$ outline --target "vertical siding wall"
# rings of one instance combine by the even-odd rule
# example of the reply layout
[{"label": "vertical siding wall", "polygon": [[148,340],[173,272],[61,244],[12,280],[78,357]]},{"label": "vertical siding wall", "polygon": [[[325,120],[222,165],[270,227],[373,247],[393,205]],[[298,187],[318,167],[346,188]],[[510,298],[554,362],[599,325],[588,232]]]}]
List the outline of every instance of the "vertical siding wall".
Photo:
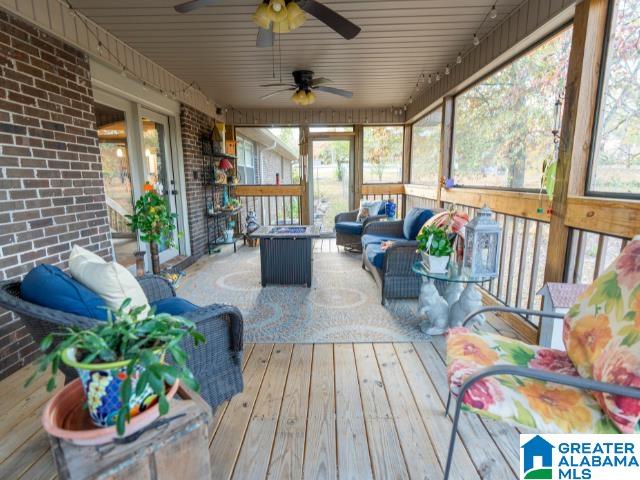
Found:
[{"label": "vertical siding wall", "polygon": [[[111,260],[111,243],[102,177],[88,59],[85,54],[11,15],[0,11],[0,66],[2,73],[0,91],[0,280],[19,279],[38,263],[50,263],[64,268],[73,243],[84,246]],[[17,317],[0,309],[0,378],[4,377],[30,361],[37,352],[37,348]]]}]

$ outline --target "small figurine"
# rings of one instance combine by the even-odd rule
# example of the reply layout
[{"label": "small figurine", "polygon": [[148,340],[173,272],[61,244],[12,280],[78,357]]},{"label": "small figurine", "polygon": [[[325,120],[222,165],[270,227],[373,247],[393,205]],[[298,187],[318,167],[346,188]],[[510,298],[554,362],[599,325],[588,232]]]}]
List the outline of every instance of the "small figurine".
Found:
[{"label": "small figurine", "polygon": [[421,331],[429,335],[441,335],[447,330],[448,324],[448,303],[440,296],[434,283],[430,281],[423,281],[418,302],[418,313],[427,318],[420,323],[420,327]]},{"label": "small figurine", "polygon": [[252,210],[250,210],[247,215],[246,220],[246,225],[245,229],[246,233],[246,237],[250,246],[257,246],[257,239],[250,237],[251,234],[260,228],[259,222],[258,224],[257,219],[256,213]]},{"label": "small figurine", "polygon": [[[482,308],[482,297],[479,291],[471,285],[468,285],[461,294],[459,299],[451,307],[449,314],[449,326],[452,327],[461,326],[466,317],[473,312],[481,308]],[[486,317],[482,314],[481,314],[474,317],[473,322],[482,323]]]}]

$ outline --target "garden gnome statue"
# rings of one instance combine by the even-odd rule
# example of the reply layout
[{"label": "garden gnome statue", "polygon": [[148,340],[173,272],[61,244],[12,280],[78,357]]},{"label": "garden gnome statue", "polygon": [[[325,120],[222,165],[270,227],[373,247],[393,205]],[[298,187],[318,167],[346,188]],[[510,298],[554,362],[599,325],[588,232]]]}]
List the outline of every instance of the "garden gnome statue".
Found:
[{"label": "garden gnome statue", "polygon": [[[449,314],[449,326],[452,327],[460,326],[468,315],[482,307],[482,297],[479,291],[471,285],[468,285],[461,294],[459,299],[451,307]],[[485,318],[483,314],[479,314],[474,317],[473,321],[479,323],[483,322]]]},{"label": "garden gnome statue", "polygon": [[246,219],[246,230],[247,234],[250,234],[257,230],[260,226],[257,221],[257,217],[254,211],[252,210],[248,212]]},{"label": "garden gnome statue", "polygon": [[430,280],[425,280],[422,284],[418,304],[418,313],[422,316],[426,316],[426,319],[421,322],[420,327],[421,331],[430,335],[441,335],[448,329],[448,307],[447,303],[439,294],[434,283]]}]

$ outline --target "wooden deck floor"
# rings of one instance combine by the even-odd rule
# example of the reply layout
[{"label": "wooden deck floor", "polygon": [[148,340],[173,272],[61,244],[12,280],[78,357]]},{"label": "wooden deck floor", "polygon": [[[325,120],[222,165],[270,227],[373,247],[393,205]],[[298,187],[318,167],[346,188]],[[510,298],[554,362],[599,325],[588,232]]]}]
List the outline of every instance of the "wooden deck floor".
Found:
[{"label": "wooden deck floor", "polygon": [[[247,344],[244,359],[245,390],[216,410],[210,446],[211,464],[215,479],[295,479],[299,478],[326,479],[394,479],[442,479],[452,419],[443,415],[447,392],[444,362],[445,350],[444,339],[436,338],[433,342],[385,344]],[[0,383],[0,439],[0,478],[43,479],[56,477],[46,437],[40,427],[39,412],[49,396],[44,390],[44,381],[26,390],[22,388],[27,368]],[[463,413],[453,469],[453,479],[510,479],[518,477],[518,430],[508,425]],[[516,332],[498,318],[491,318],[486,327],[516,337]]]}]

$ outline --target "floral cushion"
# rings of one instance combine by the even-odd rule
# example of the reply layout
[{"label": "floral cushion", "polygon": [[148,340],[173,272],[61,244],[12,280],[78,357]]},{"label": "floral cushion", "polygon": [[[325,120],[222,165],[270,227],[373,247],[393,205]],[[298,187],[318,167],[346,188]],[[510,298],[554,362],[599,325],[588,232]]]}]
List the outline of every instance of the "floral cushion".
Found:
[{"label": "floral cushion", "polygon": [[[570,309],[564,321],[563,339],[569,356],[581,376],[601,381],[640,388],[640,238],[637,237],[629,243],[610,267],[606,269],[578,299],[576,304]],[[606,394],[594,393],[604,411],[622,433],[632,433],[637,430],[640,417],[640,400]]]},{"label": "floral cushion", "polygon": [[[532,428],[542,433],[616,433],[616,429],[602,411],[591,393],[571,387],[508,375],[500,375],[481,379],[465,392],[463,399],[463,409],[518,425]],[[517,340],[486,332],[473,332],[463,327],[450,329],[447,339],[447,371],[451,392],[457,396],[461,386],[468,377],[489,366],[502,365],[524,366],[536,369],[577,376],[578,373],[565,352],[527,344]]]}]

